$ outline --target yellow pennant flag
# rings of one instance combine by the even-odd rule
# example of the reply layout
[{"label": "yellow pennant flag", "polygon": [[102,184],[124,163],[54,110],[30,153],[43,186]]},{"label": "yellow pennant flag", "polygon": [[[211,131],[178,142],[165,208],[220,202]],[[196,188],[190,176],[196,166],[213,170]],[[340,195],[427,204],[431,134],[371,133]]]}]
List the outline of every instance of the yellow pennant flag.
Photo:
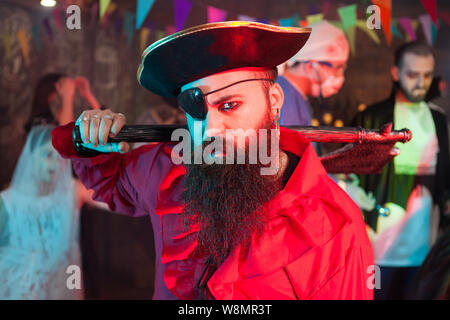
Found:
[{"label": "yellow pennant flag", "polygon": [[156,40],[159,40],[165,37],[166,36],[166,32],[164,31],[158,31],[156,34]]},{"label": "yellow pennant flag", "polygon": [[26,33],[24,29],[20,29],[17,33],[17,35],[22,52],[26,63],[29,64],[29,52],[28,41]]},{"label": "yellow pennant flag", "polygon": [[417,32],[418,26],[419,26],[419,22],[418,19],[412,19],[411,22],[411,24],[415,32]]},{"label": "yellow pennant flag", "polygon": [[380,40],[377,34],[374,29],[369,29],[366,24],[366,21],[364,20],[357,20],[357,26],[359,29],[364,31],[368,36],[372,38],[372,39],[376,44],[380,45]]},{"label": "yellow pennant flag", "polygon": [[11,59],[11,36],[9,34],[5,34],[3,35],[4,45],[5,49],[8,60]]},{"label": "yellow pennant flag", "polygon": [[107,8],[106,12],[109,16],[110,15],[115,11],[117,7],[116,3],[112,2]]},{"label": "yellow pennant flag", "polygon": [[141,29],[140,36],[140,44],[141,52],[143,52],[145,50],[147,43],[148,36],[150,32],[150,29],[146,27],[142,27]]},{"label": "yellow pennant flag", "polygon": [[105,15],[106,11],[106,10],[108,7],[110,3],[110,0],[100,0],[100,8],[99,12],[100,20],[102,20],[104,15]]},{"label": "yellow pennant flag", "polygon": [[323,14],[321,13],[318,14],[310,15],[307,16],[307,21],[308,25],[311,25],[322,20],[323,20]]},{"label": "yellow pennant flag", "polygon": [[346,30],[347,38],[349,42],[350,47],[352,54],[355,54],[355,40],[356,30],[356,26],[351,26]]}]

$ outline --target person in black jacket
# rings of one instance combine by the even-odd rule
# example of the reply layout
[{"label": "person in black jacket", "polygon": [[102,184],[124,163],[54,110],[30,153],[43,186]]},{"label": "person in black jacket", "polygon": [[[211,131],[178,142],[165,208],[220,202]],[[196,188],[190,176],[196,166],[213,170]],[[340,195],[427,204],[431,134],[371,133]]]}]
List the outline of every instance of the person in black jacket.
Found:
[{"label": "person in black jacket", "polygon": [[397,130],[407,128],[411,130],[413,137],[411,141],[405,144],[398,143],[395,147],[400,149],[400,155],[387,165],[380,174],[360,176],[361,185],[367,193],[372,192],[379,205],[371,212],[364,212],[366,222],[373,231],[372,241],[375,255],[375,263],[381,267],[381,288],[375,290],[375,299],[401,299],[405,297],[409,285],[415,274],[425,259],[437,235],[439,222],[442,229],[449,225],[448,205],[450,185],[450,165],[448,131],[446,117],[444,111],[428,99],[434,73],[434,57],[431,48],[418,42],[412,42],[404,45],[397,50],[395,56],[395,63],[391,71],[394,82],[394,86],[391,96],[387,99],[371,106],[356,116],[352,125],[368,128],[378,128],[387,123],[393,123],[393,129]]}]

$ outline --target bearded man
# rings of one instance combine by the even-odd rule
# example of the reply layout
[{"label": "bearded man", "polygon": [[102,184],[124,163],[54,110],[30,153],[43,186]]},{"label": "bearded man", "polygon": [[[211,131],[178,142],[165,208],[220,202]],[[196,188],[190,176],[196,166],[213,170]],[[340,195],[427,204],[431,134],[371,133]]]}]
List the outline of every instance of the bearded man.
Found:
[{"label": "bearded man", "polygon": [[412,42],[403,45],[396,50],[394,65],[391,69],[394,86],[390,97],[369,107],[354,118],[354,125],[369,128],[375,128],[387,123],[393,123],[394,129],[409,127],[412,133],[412,140],[404,145],[399,144],[395,145],[402,153],[386,166],[380,174],[361,176],[361,186],[368,192],[372,192],[379,206],[371,212],[365,212],[367,222],[373,232],[373,242],[375,261],[380,267],[381,287],[375,290],[375,300],[405,299],[409,291],[409,287],[417,271],[424,261],[437,236],[439,224],[442,230],[448,227],[450,219],[450,163],[447,121],[444,110],[427,98],[431,87],[435,66],[434,54],[430,47],[419,42]]},{"label": "bearded man", "polygon": [[[85,111],[77,121],[85,148],[111,152],[93,157],[75,149],[72,139],[73,123],[53,131],[53,144],[62,156],[73,159],[74,169],[84,184],[95,191],[94,198],[107,203],[112,210],[134,216],[150,215],[154,229],[156,254],[155,299],[372,299],[371,268],[373,261],[372,249],[366,233],[361,213],[356,205],[328,176],[310,143],[300,133],[277,126],[283,99],[283,90],[275,81],[277,74],[276,67],[297,53],[308,39],[310,29],[280,27],[251,22],[221,22],[190,28],[158,41],[145,49],[137,79],[143,87],[161,96],[176,97],[186,116],[194,151],[201,147],[205,150],[216,140],[226,144],[227,148],[220,148],[220,143],[209,151],[204,162],[176,164],[175,143],[161,143],[143,146],[130,152],[128,143],[113,144],[106,141],[108,137],[116,135],[125,123],[125,115],[107,110],[95,112]],[[259,156],[254,160],[252,150],[270,150],[270,163]],[[262,174],[272,162],[276,164],[270,174]],[[243,137],[244,132],[258,132],[255,137]],[[244,163],[240,163],[238,153],[244,150]],[[229,137],[229,131],[238,132]]]}]

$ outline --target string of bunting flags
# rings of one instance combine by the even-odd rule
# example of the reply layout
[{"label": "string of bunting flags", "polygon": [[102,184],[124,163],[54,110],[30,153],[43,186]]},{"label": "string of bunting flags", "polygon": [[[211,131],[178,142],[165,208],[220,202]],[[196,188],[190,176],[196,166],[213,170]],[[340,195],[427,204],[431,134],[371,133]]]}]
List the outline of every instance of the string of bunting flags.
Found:
[{"label": "string of bunting flags", "polygon": [[[426,13],[415,17],[392,17],[392,0],[363,0],[358,4],[343,5],[336,8],[338,21],[329,21],[344,31],[349,41],[352,53],[355,54],[355,34],[357,29],[362,31],[373,40],[376,44],[380,45],[381,41],[376,29],[368,29],[367,20],[371,16],[366,10],[372,4],[378,6],[381,24],[387,45],[391,45],[391,34],[407,42],[416,40],[419,26],[420,26],[429,45],[434,44],[439,26],[443,23],[450,25],[450,12],[437,12],[436,0],[420,0]],[[138,32],[141,53],[149,43],[149,37],[152,32],[156,40],[184,29],[187,20],[193,6],[193,0],[173,0],[175,22],[162,28],[147,18],[156,0],[137,0],[135,13],[128,11],[121,13],[117,10],[118,6],[113,0],[94,0],[89,8],[90,18],[87,26],[91,28],[98,24],[104,29],[112,23],[117,36],[125,35],[127,39],[127,44],[129,47]],[[29,40],[32,39],[36,49],[41,51],[41,33],[45,33],[48,38],[53,41],[54,32],[64,32],[66,12],[58,7],[52,10],[52,14],[46,17],[41,21],[41,25],[36,24],[29,30],[21,29],[15,34],[4,33],[2,37],[7,58],[11,58],[11,42],[15,36],[19,43],[24,59],[28,64],[30,51]],[[306,27],[323,19],[330,17],[331,10],[334,5],[331,0],[323,0],[320,10],[315,3],[311,3],[305,16],[295,13],[288,17],[284,17],[277,20],[266,20],[239,14],[236,20],[268,23],[283,26],[295,26]],[[236,19],[225,10],[212,6],[206,6],[208,23]]]}]

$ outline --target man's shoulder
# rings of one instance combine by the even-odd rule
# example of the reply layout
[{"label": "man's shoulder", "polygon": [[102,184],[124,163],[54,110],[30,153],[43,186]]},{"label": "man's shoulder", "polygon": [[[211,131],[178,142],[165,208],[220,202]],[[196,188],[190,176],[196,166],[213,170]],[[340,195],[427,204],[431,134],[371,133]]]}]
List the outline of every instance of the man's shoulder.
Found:
[{"label": "man's shoulder", "polygon": [[429,101],[431,102],[427,102],[427,104],[431,110],[436,112],[437,113],[442,116],[446,116],[446,111],[438,104],[434,101]]}]

